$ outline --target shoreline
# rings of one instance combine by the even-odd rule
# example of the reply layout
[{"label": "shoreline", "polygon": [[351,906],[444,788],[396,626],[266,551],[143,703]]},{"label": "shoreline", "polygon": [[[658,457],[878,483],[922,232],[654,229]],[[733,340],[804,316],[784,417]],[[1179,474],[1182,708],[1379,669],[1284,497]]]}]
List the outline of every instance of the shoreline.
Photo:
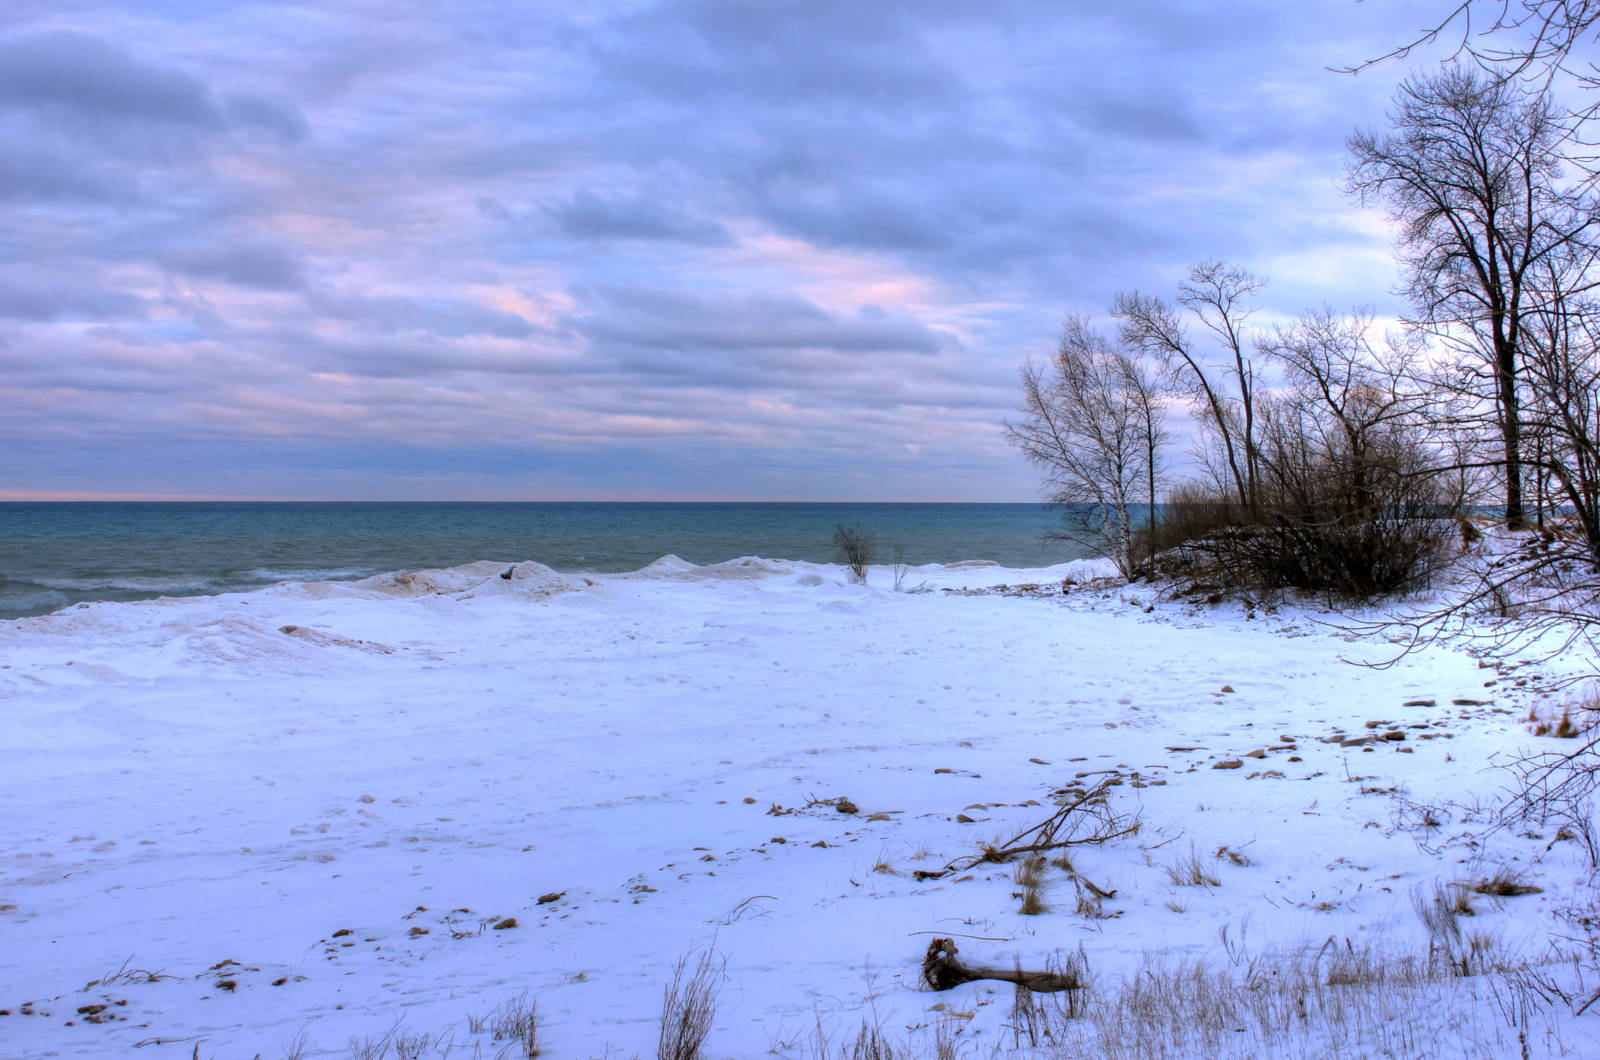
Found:
[{"label": "shoreline", "polygon": [[[248,594],[279,587],[313,584],[356,585],[404,574],[444,575],[477,567],[505,569],[532,564],[544,567],[539,561],[527,559],[514,561],[481,559],[445,567],[400,568],[384,571],[341,570],[286,572],[262,572],[264,577],[229,585],[202,585],[180,582],[159,586],[135,579],[100,583],[66,579],[54,583],[23,582],[39,590],[66,595],[64,602],[26,608],[4,605],[6,582],[0,580],[0,621],[47,616],[85,604],[135,603]],[[583,567],[569,569],[545,568],[570,577],[627,577],[645,574],[658,565],[669,561],[697,569],[725,568],[748,561],[791,566],[833,566],[806,561],[742,555],[714,563],[694,565],[669,552],[635,569],[612,571]],[[1082,557],[1043,567],[1006,567],[990,559],[973,559],[905,565],[908,571],[999,569],[1019,574],[1044,576],[1075,563],[1098,562],[1094,557]],[[873,563],[868,566],[878,576],[893,579],[894,563]],[[287,577],[265,577],[275,573],[299,576]],[[319,577],[315,575],[343,575],[336,577]]]}]

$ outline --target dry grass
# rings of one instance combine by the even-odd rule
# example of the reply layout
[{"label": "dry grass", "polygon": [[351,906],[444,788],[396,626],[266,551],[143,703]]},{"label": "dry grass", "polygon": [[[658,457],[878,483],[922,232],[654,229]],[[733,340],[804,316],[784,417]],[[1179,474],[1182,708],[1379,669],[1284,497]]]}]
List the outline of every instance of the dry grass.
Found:
[{"label": "dry grass", "polygon": [[712,951],[708,949],[700,954],[692,966],[688,955],[679,959],[672,980],[664,990],[657,1056],[658,1060],[699,1060],[702,1048],[714,1021],[718,989],[723,973],[722,964],[716,961]]},{"label": "dry grass", "polygon": [[1237,867],[1247,867],[1254,864],[1253,860],[1241,851],[1226,844],[1218,848],[1214,856],[1217,861],[1225,860]]},{"label": "dry grass", "polygon": [[[432,1049],[438,1049],[441,1054],[447,1054],[454,1046],[454,1041],[437,1039],[431,1034],[414,1034],[402,1032],[398,1021],[388,1032],[376,1038],[359,1039],[353,1038],[349,1041],[349,1054],[352,1060],[390,1060],[391,1055],[395,1060],[419,1060]],[[293,1044],[291,1056],[297,1057],[305,1050],[306,1046],[303,1036]]]},{"label": "dry grass", "polygon": [[1017,911],[1023,915],[1038,915],[1049,911],[1050,907],[1043,896],[1046,884],[1046,859],[1037,856],[1028,858],[1017,864],[1013,872],[1013,879],[1021,889],[1013,895],[1021,900]]},{"label": "dry grass", "polygon": [[1505,971],[1511,966],[1499,955],[1498,937],[1486,931],[1465,933],[1458,918],[1472,913],[1468,897],[1472,890],[1465,886],[1436,884],[1430,894],[1414,894],[1414,906],[1429,935],[1428,961],[1431,968],[1451,977],[1470,977]]},{"label": "dry grass", "polygon": [[494,1041],[505,1043],[499,1055],[529,1060],[540,1055],[537,1002],[530,1000],[525,993],[503,1003],[491,1012],[482,1022]]},{"label": "dry grass", "polygon": [[1385,984],[1415,985],[1426,980],[1426,968],[1413,958],[1387,958],[1375,951],[1370,944],[1358,948],[1347,938],[1341,948],[1330,938],[1318,955],[1319,966],[1323,969],[1323,982],[1330,986],[1375,986]]},{"label": "dry grass", "polygon": [[1592,691],[1583,696],[1560,705],[1537,703],[1531,706],[1526,720],[1530,732],[1536,736],[1549,736],[1560,739],[1575,739],[1592,733],[1600,716],[1600,694]]},{"label": "dry grass", "polygon": [[[1047,993],[1038,993],[1019,983],[1014,986],[1013,1003],[1007,1027],[1012,1033],[1013,1048],[1034,1048],[1064,1044],[1064,1030],[1072,1020],[1080,1019],[1085,1014],[1087,989],[1090,982],[1087,955],[1081,944],[1077,951],[1057,953],[1047,961],[1047,970],[1053,974],[1080,984],[1077,988]],[[1016,969],[1021,972],[1020,961]]]},{"label": "dry grass", "polygon": [[861,1028],[847,1055],[849,1060],[895,1060],[896,1055],[895,1051],[878,1027],[863,1021]]},{"label": "dry grass", "polygon": [[[1440,1055],[1441,1042],[1454,1040],[1448,1055],[1519,1057],[1532,1021],[1508,1022],[1502,1018],[1509,997],[1537,1012],[1553,1011],[1533,1000],[1515,972],[1495,960],[1493,939],[1480,936],[1462,941],[1469,962],[1482,971],[1468,979],[1457,968],[1416,955],[1392,954],[1347,940],[1330,939],[1320,948],[1253,956],[1234,946],[1232,971],[1198,961],[1153,959],[1119,981],[1054,996],[1016,991],[1000,1044],[970,1038],[967,1055],[997,1060],[1022,1055],[1052,1060],[1086,1056],[1113,1060],[1189,1060],[1192,1056],[1334,1058]],[[937,1042],[900,1043],[868,1056],[903,1060],[948,1060],[958,1054],[943,1030]],[[1567,1055],[1549,1030],[1544,1038],[1550,1055]],[[835,1053],[808,1053],[808,1060],[834,1060]]]},{"label": "dry grass", "polygon": [[1210,866],[1203,862],[1191,848],[1190,854],[1165,868],[1169,882],[1174,886],[1199,886],[1216,887],[1222,883]]},{"label": "dry grass", "polygon": [[1541,893],[1543,888],[1527,883],[1524,873],[1503,865],[1493,876],[1478,881],[1470,886],[1473,892],[1498,897],[1510,897]]},{"label": "dry grass", "polygon": [[[1427,957],[1382,952],[1372,945],[1330,938],[1320,947],[1255,956],[1223,934],[1228,967],[1215,968],[1202,961],[1149,959],[1133,973],[1103,986],[1091,980],[1085,951],[1057,952],[1046,964],[1052,972],[1084,984],[1084,988],[1045,994],[1016,989],[1001,1041],[965,1036],[972,1011],[914,1028],[910,1042],[887,1036],[875,1014],[837,1048],[828,1041],[819,1012],[816,1038],[796,1055],[786,1043],[783,1054],[820,1060],[995,1060],[1024,1054],[1040,1060],[1093,1057],[1109,1060],[1189,1060],[1194,1056],[1336,1058],[1437,1055],[1447,1043],[1450,1055],[1486,1056],[1575,1055],[1560,1039],[1557,1007],[1551,1008],[1548,969],[1514,966],[1500,957],[1497,939],[1487,933],[1462,934],[1448,886],[1440,885],[1415,897],[1422,918],[1449,953],[1442,960],[1431,943]],[[714,1016],[722,966],[708,952],[681,958],[663,996],[658,1060],[701,1060]],[[523,995],[467,1022],[474,1035],[489,1031],[506,1044],[495,1058],[535,1057],[536,1007]],[[379,1039],[349,1042],[353,1060],[406,1060],[453,1055],[458,1047],[478,1060],[487,1055],[479,1046],[431,1036],[402,1034],[398,1024]],[[303,1038],[290,1056],[304,1051]]]},{"label": "dry grass", "polygon": [[134,959],[130,956],[115,972],[109,972],[100,979],[89,981],[83,989],[87,990],[96,985],[109,986],[117,986],[130,984],[153,983],[169,979],[175,980],[180,977],[157,970],[153,971],[145,969],[128,967]]}]

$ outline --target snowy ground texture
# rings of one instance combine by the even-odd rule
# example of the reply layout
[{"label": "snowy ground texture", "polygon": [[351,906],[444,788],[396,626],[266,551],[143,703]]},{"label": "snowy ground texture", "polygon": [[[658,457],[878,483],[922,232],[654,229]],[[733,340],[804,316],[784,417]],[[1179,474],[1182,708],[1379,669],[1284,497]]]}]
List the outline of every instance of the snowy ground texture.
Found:
[{"label": "snowy ground texture", "polygon": [[[1530,732],[1529,709],[1560,710],[1536,691],[1550,664],[1487,668],[1462,645],[1436,645],[1374,670],[1398,650],[1385,636],[1357,637],[1314,608],[1190,604],[1103,580],[1093,563],[1022,572],[971,564],[912,569],[899,593],[885,567],[857,586],[837,567],[749,559],[697,568],[669,557],[635,574],[577,577],[507,561],[344,584],[285,585],[247,595],[90,605],[0,627],[0,1057],[522,1056],[492,1034],[491,1012],[535,1002],[543,1056],[655,1057],[663,988],[682,956],[712,949],[722,976],[705,1058],[808,1057],[846,1053],[865,1020],[903,1055],[933,1056],[936,1034],[959,1056],[1078,1054],[1022,1036],[1009,985],[974,982],[937,994],[918,984],[928,940],[950,935],[971,963],[1036,968],[1081,950],[1104,1010],[1074,1031],[1087,1055],[1522,1056],[1600,1056],[1600,1015],[1533,1003],[1529,990],[1494,974],[1345,987],[1348,1013],[1226,1029],[1207,1040],[1117,1026],[1113,1002],[1154,969],[1205,966],[1222,982],[1282,966],[1323,982],[1340,952],[1426,964],[1431,937],[1416,907],[1504,869],[1541,892],[1504,898],[1470,895],[1469,929],[1498,961],[1534,960],[1552,980],[1582,989],[1585,963],[1552,959],[1575,929],[1562,913],[1594,907],[1589,852],[1555,821],[1494,825],[1518,754],[1561,744]],[[1071,850],[1072,869],[1046,868],[1043,913],[1021,915],[1013,863],[917,878],[1046,820],[1063,799],[1112,777],[1108,812],[1141,822],[1136,835]],[[1078,903],[1085,879],[1106,893],[1096,916]],[[1216,883],[1180,883],[1191,860]]]}]

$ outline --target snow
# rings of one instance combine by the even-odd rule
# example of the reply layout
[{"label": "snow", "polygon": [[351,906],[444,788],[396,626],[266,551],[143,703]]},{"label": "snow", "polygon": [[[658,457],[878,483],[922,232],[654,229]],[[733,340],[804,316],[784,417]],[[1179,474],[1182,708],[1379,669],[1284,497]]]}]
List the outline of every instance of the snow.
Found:
[{"label": "snow", "polygon": [[[1543,892],[1507,899],[1476,898],[1472,929],[1496,935],[1502,953],[1535,956],[1572,928],[1559,914],[1592,901],[1588,855],[1550,822],[1492,828],[1519,752],[1562,748],[1528,732],[1536,665],[1496,671],[1453,642],[1408,653],[1307,607],[1195,606],[1109,580],[1104,563],[1015,572],[986,563],[912,568],[897,593],[888,567],[853,585],[840,567],[747,558],[701,568],[669,555],[632,575],[563,575],[533,562],[497,561],[341,583],[284,584],[249,594],[93,605],[0,624],[0,1056],[200,1055],[208,1057],[343,1056],[399,1027],[490,1056],[502,1047],[467,1023],[516,998],[536,999],[546,1056],[654,1056],[661,992],[681,956],[711,947],[726,969],[707,1057],[803,1056],[873,1020],[896,1042],[944,1024],[981,1055],[1012,1040],[1010,987],[981,982],[934,994],[917,983],[928,940],[952,935],[973,964],[1034,967],[1081,945],[1100,990],[1152,958],[1236,964],[1240,941],[1254,957],[1369,944],[1392,954],[1426,954],[1428,938],[1414,904],[1437,886],[1513,869]],[[1114,777],[1110,807],[1141,822],[1138,835],[1071,851],[1077,874],[1114,893],[1097,920],[1074,912],[1074,885],[1055,868],[1044,915],[1019,915],[1011,864],[917,879],[1045,820],[1062,790]],[[1473,1056],[1508,1041],[1481,988],[1429,992],[1429,1033]],[[1600,1055],[1594,1020],[1558,1006],[1536,1013],[1535,1053],[1559,1040],[1576,1055]],[[1177,887],[1166,869],[1195,854],[1221,885]]]}]

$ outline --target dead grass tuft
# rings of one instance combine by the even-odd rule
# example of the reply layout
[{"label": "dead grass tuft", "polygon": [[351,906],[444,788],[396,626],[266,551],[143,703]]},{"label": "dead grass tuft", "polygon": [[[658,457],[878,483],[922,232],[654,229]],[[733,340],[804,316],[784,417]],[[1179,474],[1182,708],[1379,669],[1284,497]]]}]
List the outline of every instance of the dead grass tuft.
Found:
[{"label": "dead grass tuft", "polygon": [[1199,886],[1216,887],[1222,883],[1212,870],[1191,850],[1189,856],[1165,867],[1169,882],[1174,886]]},{"label": "dead grass tuft", "polygon": [[1038,915],[1049,911],[1049,906],[1044,897],[1044,891],[1046,884],[1046,858],[1035,856],[1018,863],[1013,872],[1013,879],[1022,890],[1013,894],[1020,899],[1018,912],[1024,915]]},{"label": "dead grass tuft", "polygon": [[1476,893],[1500,897],[1508,897],[1542,893],[1542,888],[1526,882],[1524,874],[1507,866],[1503,866],[1492,876],[1474,883],[1470,889]]},{"label": "dead grass tuft", "polygon": [[538,1021],[537,1002],[529,999],[525,993],[503,1003],[491,1012],[482,1023],[489,1032],[493,1041],[508,1043],[500,1055],[514,1056],[529,1060],[540,1055],[541,1050],[538,1044]]},{"label": "dead grass tuft", "polygon": [[657,1060],[699,1060],[704,1042],[713,1024],[718,990],[723,973],[722,964],[715,960],[712,950],[708,949],[700,954],[691,968],[688,955],[679,959],[671,983],[664,989]]}]

